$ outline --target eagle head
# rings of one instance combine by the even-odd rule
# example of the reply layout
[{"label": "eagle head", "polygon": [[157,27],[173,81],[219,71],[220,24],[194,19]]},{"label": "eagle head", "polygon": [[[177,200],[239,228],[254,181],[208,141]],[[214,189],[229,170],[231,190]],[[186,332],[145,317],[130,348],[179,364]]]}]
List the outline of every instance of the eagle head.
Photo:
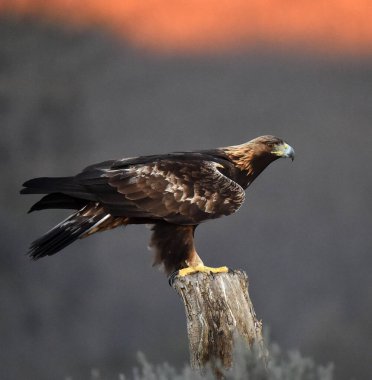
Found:
[{"label": "eagle head", "polygon": [[270,157],[274,160],[278,158],[291,158],[292,162],[294,160],[295,154],[294,150],[291,146],[281,139],[277,137],[270,135],[264,135],[266,136],[261,136],[254,139],[243,145],[248,145],[252,148],[255,153],[255,157]]},{"label": "eagle head", "polygon": [[265,136],[260,136],[243,144],[223,148],[223,151],[231,162],[246,175],[246,186],[252,182],[268,165],[279,158],[291,158],[293,162],[295,153],[293,148],[280,138],[270,135],[263,135]]}]

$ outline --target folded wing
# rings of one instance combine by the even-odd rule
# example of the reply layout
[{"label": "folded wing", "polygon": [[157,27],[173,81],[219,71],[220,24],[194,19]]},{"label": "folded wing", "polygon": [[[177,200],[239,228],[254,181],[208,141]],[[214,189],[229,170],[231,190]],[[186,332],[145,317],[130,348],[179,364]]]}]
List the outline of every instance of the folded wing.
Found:
[{"label": "folded wing", "polygon": [[[140,164],[131,164],[117,169],[113,167],[103,170],[100,179],[105,181],[101,186],[102,191],[108,185],[116,191],[113,193],[106,190],[97,196],[112,215],[144,218],[161,219],[171,223],[184,224],[196,224],[208,219],[212,219],[235,212],[243,203],[245,194],[242,187],[219,171],[220,164],[212,161],[163,159],[158,161],[148,162]],[[100,191],[96,187],[95,191]]]}]

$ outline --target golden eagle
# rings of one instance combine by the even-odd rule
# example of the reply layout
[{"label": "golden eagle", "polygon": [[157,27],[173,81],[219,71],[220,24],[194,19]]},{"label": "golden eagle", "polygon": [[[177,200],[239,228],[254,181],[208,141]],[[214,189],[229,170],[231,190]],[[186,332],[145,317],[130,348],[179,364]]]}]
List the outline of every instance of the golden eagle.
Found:
[{"label": "golden eagle", "polygon": [[194,233],[197,226],[203,222],[236,212],[245,200],[245,190],[270,163],[281,157],[294,158],[294,149],[277,137],[266,135],[254,139],[244,144],[214,149],[145,156],[107,161],[89,166],[76,176],[66,177],[44,177],[32,179],[23,184],[22,194],[48,194],[31,207],[30,211],[45,209],[73,209],[77,211],[31,244],[29,255],[35,260],[48,255],[53,255],[79,238],[83,238],[97,232],[131,224],[152,224],[152,235],[150,245],[155,251],[155,264],[163,264],[166,272],[171,273],[178,270],[183,275],[196,271],[226,271],[227,267],[217,268],[205,267],[194,247]]}]

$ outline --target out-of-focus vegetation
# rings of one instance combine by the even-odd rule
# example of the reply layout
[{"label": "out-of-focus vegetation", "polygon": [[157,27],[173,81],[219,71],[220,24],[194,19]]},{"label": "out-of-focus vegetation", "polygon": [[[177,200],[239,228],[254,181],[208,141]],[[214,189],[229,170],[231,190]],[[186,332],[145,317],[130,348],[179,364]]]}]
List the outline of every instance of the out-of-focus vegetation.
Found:
[{"label": "out-of-focus vegetation", "polygon": [[[267,368],[263,365],[262,359],[258,357],[256,350],[250,350],[241,344],[237,344],[234,355],[234,364],[231,369],[222,371],[226,380],[333,380],[333,364],[324,365],[318,365],[310,358],[303,357],[298,351],[292,351],[285,353],[281,350],[277,344],[271,344],[269,348],[270,356]],[[138,352],[137,357],[139,365],[132,370],[132,374],[121,374],[115,379],[122,380],[215,380],[216,376],[212,370],[207,368],[200,373],[194,370],[187,364],[182,370],[178,370],[170,364],[166,363],[156,365],[149,362],[143,352]],[[91,372],[91,380],[109,380],[96,369]],[[65,380],[75,380],[72,376]]]}]

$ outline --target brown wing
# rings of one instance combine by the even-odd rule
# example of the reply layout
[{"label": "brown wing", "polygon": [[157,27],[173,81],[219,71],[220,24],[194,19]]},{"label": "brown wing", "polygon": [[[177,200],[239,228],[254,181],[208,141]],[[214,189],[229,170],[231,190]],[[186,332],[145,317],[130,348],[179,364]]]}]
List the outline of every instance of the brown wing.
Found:
[{"label": "brown wing", "polygon": [[137,210],[138,216],[145,215],[152,218],[162,219],[172,223],[183,224],[196,224],[208,219],[216,218],[233,213],[240,207],[244,200],[245,194],[241,186],[221,173],[218,169],[220,165],[214,162],[197,160],[187,161],[168,159],[136,165],[129,165],[123,168],[106,170],[104,175],[107,179],[109,185],[124,197],[121,212],[125,214],[125,208],[129,208],[133,217]]}]

